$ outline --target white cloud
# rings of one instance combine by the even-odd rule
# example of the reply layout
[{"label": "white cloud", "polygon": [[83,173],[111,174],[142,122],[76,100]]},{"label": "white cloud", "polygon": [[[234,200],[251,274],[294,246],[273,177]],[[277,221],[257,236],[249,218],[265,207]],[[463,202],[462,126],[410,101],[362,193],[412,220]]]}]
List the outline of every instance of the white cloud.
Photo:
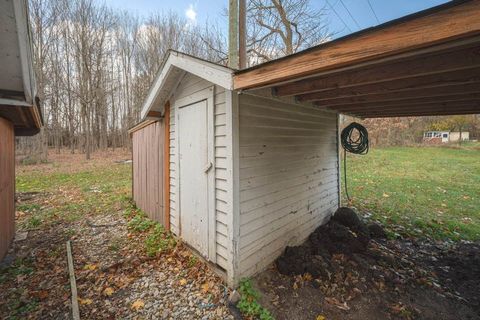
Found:
[{"label": "white cloud", "polygon": [[190,23],[192,24],[196,23],[197,16],[197,12],[196,12],[193,4],[190,4],[188,8],[185,12],[185,14]]}]

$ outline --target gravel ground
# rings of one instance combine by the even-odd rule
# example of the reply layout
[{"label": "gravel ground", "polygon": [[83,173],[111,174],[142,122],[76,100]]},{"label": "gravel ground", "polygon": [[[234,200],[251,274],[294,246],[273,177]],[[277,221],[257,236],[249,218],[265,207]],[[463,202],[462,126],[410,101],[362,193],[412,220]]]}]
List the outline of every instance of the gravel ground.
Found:
[{"label": "gravel ground", "polygon": [[74,242],[74,255],[80,301],[80,312],[88,318],[143,319],[233,319],[226,306],[228,291],[218,276],[202,263],[197,261],[195,266],[186,271],[184,264],[181,260],[187,260],[192,254],[180,244],[171,255],[162,255],[152,259],[145,256],[140,249],[141,237],[136,237],[129,233],[126,221],[120,213],[95,217],[78,226]]}]

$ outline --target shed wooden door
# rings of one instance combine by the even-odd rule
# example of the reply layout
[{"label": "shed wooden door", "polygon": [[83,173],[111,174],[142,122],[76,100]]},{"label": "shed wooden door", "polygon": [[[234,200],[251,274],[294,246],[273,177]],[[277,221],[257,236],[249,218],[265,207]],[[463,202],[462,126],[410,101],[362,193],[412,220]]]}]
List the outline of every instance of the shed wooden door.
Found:
[{"label": "shed wooden door", "polygon": [[209,210],[208,206],[209,192],[208,173],[211,169],[212,164],[209,163],[208,150],[208,118],[207,99],[199,102],[179,108],[178,116],[179,130],[179,141],[180,209],[181,237],[202,255],[208,258],[209,238],[208,232],[209,226]]}]

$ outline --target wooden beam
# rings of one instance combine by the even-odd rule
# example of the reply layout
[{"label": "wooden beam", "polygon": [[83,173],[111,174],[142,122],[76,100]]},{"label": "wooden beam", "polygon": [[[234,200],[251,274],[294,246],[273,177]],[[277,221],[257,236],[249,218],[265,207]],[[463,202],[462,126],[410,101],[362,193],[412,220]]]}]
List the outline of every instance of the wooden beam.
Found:
[{"label": "wooden beam", "polygon": [[374,108],[368,109],[359,108],[356,110],[347,110],[339,109],[338,111],[352,114],[363,117],[368,117],[389,114],[406,116],[410,114],[435,115],[452,114],[457,114],[457,112],[466,113],[480,113],[480,100],[452,102],[436,103],[425,104],[408,105],[389,107],[378,106]]},{"label": "wooden beam", "polygon": [[71,291],[72,313],[72,318],[75,320],[80,320],[80,316],[78,302],[78,298],[76,282],[74,271],[74,266],[72,254],[71,242],[70,240],[66,242],[67,258],[69,275]]},{"label": "wooden beam", "polygon": [[320,72],[345,66],[379,59],[385,57],[435,45],[440,43],[473,36],[480,34],[480,0],[474,0],[466,2],[453,2],[382,25],[324,44],[294,55],[239,72],[234,76],[234,89],[245,89],[274,84],[283,81],[316,74]]},{"label": "wooden beam", "polygon": [[165,105],[164,122],[164,128],[165,132],[164,137],[164,155],[163,159],[164,165],[163,169],[164,171],[163,177],[164,193],[164,211],[165,219],[164,217],[165,225],[165,229],[170,231],[170,103],[168,100]]},{"label": "wooden beam", "polygon": [[[369,110],[379,108],[398,108],[404,106],[410,106],[430,104],[439,104],[453,102],[465,102],[480,101],[480,91],[475,93],[463,94],[437,97],[415,98],[403,100],[393,101],[377,101],[369,103],[362,103],[343,105],[331,105],[326,108],[333,110]],[[325,108],[325,105],[320,107]]]},{"label": "wooden beam", "polygon": [[441,51],[433,54],[425,54],[419,57],[411,57],[407,59],[399,59],[396,61],[387,63],[372,65],[355,70],[340,72],[294,82],[275,87],[275,93],[279,96],[289,96],[349,87],[354,86],[379,83],[425,75],[433,75],[451,71],[468,69],[480,66],[480,45],[477,44],[472,47],[471,45],[466,48],[462,47],[450,52]]},{"label": "wooden beam", "polygon": [[478,109],[452,110],[432,111],[419,111],[401,112],[379,113],[369,113],[355,114],[355,116],[362,118],[375,118],[398,117],[409,117],[432,116],[437,116],[456,115],[460,115],[477,114],[480,112],[480,108]]},{"label": "wooden beam", "polygon": [[421,108],[431,110],[446,108],[453,108],[473,106],[480,104],[480,97],[473,97],[465,100],[453,101],[441,101],[423,102],[413,103],[415,102],[401,104],[391,105],[385,105],[381,104],[375,105],[359,105],[355,107],[342,108],[342,107],[334,110],[342,111],[361,112],[366,111],[364,112],[383,110],[387,111],[390,110],[415,110]]},{"label": "wooden beam", "polygon": [[312,93],[296,96],[299,101],[320,101],[338,98],[346,98],[380,94],[389,94],[414,90],[430,88],[440,88],[455,85],[464,85],[480,82],[480,67],[459,71],[452,71],[436,75],[432,75],[420,76],[412,78],[398,80],[394,80],[379,84],[369,84],[352,87]]},{"label": "wooden beam", "polygon": [[402,101],[414,99],[433,98],[440,98],[444,97],[447,98],[451,96],[458,95],[472,94],[480,92],[480,81],[479,83],[465,84],[448,86],[440,90],[437,88],[429,88],[415,89],[407,91],[403,91],[394,93],[385,93],[359,96],[344,98],[334,98],[321,101],[322,100],[315,101],[316,105],[328,108],[331,108],[337,106],[343,106],[356,105],[364,103],[372,103],[396,101]]},{"label": "wooden beam", "polygon": [[161,112],[157,111],[154,111],[152,110],[147,113],[147,117],[161,118],[162,116]]}]

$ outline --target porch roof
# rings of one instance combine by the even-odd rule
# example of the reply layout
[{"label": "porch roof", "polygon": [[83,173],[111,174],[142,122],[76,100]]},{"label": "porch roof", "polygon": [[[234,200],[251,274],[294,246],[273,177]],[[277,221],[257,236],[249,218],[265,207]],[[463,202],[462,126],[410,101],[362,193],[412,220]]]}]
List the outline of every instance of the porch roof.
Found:
[{"label": "porch roof", "polygon": [[280,59],[235,72],[233,80],[235,90],[249,90],[268,87],[278,96],[295,96],[298,101],[311,102],[319,107],[363,118],[465,114],[480,113],[480,0],[464,0],[451,2],[368,29],[347,36]]}]

